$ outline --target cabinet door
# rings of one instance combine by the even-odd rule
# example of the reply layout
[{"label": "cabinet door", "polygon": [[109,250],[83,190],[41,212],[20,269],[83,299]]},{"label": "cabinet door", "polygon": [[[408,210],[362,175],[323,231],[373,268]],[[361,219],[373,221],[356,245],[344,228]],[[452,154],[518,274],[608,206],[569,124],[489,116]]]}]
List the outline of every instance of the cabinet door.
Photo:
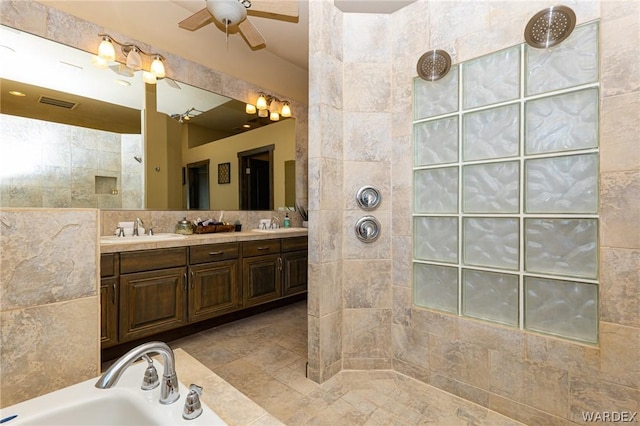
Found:
[{"label": "cabinet door", "polygon": [[240,307],[239,296],[239,263],[237,259],[194,266],[190,268],[188,316],[190,322],[200,321],[233,311]]},{"label": "cabinet door", "polygon": [[119,333],[120,342],[129,341],[181,326],[186,324],[186,267],[120,275],[120,310]]},{"label": "cabinet door", "polygon": [[112,346],[118,342],[118,306],[117,302],[118,298],[118,291],[117,278],[103,278],[101,281],[100,293],[101,315],[101,346],[104,348]]},{"label": "cabinet door", "polygon": [[243,259],[243,302],[245,307],[251,306],[277,299],[281,296],[281,257],[277,254],[272,255],[251,257]]},{"label": "cabinet door", "polygon": [[283,267],[283,296],[286,296],[303,292],[307,290],[307,276],[308,252],[306,251],[283,253],[282,257]]}]

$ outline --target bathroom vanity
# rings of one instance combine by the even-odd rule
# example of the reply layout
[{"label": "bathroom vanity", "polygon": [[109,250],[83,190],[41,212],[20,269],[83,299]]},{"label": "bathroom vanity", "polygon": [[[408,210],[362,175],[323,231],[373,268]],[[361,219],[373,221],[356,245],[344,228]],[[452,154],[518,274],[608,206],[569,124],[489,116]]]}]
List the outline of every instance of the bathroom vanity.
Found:
[{"label": "bathroom vanity", "polygon": [[247,232],[193,235],[183,239],[153,243],[101,244],[101,349],[113,347],[184,327],[201,325],[205,321],[226,316],[234,320],[230,314],[247,312],[254,307],[288,299],[299,300],[307,292],[307,236],[305,231],[274,233]]}]

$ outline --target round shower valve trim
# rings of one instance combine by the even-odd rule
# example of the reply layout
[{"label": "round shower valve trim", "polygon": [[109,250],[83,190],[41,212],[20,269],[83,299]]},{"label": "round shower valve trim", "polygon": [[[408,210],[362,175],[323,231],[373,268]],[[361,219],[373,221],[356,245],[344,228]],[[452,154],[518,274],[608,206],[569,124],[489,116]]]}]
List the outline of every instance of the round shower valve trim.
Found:
[{"label": "round shower valve trim", "polygon": [[364,210],[373,210],[378,207],[382,199],[382,196],[378,190],[372,186],[367,185],[360,188],[357,192],[356,196],[356,200],[360,208]]},{"label": "round shower valve trim", "polygon": [[380,223],[375,217],[371,216],[364,216],[358,220],[355,226],[355,231],[357,238],[361,241],[366,243],[370,243],[374,241],[379,237],[380,233]]}]

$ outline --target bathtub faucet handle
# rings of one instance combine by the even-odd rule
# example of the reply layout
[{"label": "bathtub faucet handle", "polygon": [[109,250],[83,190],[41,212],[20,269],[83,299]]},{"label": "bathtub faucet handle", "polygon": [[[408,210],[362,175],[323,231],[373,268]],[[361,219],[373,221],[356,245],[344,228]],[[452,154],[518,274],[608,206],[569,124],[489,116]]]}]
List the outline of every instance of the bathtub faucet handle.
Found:
[{"label": "bathtub faucet handle", "polygon": [[203,389],[202,387],[194,384],[189,385],[189,392],[185,400],[185,404],[183,412],[183,418],[187,420],[192,420],[200,416],[203,411],[200,399]]},{"label": "bathtub faucet handle", "polygon": [[159,386],[160,383],[158,374],[156,369],[151,358],[146,354],[141,357],[146,360],[148,364],[144,374],[143,381],[141,387],[142,390],[150,390],[154,389]]}]

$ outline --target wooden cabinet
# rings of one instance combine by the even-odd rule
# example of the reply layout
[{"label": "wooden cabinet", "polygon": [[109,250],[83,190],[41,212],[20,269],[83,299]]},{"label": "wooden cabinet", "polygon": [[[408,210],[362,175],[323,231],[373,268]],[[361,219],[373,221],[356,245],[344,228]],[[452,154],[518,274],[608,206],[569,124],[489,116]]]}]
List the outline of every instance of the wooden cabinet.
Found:
[{"label": "wooden cabinet", "polygon": [[307,236],[287,238],[199,245],[183,247],[101,254],[101,344],[103,349],[119,344],[132,341],[250,307],[305,292],[307,288]]},{"label": "wooden cabinet", "polygon": [[262,240],[245,242],[244,241],[242,250],[243,258],[242,276],[243,282],[243,306],[248,307],[274,300],[280,297],[282,293],[281,282],[282,260],[280,256],[281,250],[280,240]]},{"label": "wooden cabinet", "polygon": [[300,293],[307,291],[307,278],[308,254],[307,237],[293,237],[282,240],[283,289],[282,295],[287,296]]},{"label": "wooden cabinet", "polygon": [[169,249],[148,250],[121,253],[120,264],[119,329],[119,342],[125,342],[182,326],[187,323],[186,307],[187,265],[187,253],[186,248],[173,248]]},{"label": "wooden cabinet", "polygon": [[110,253],[101,255],[100,270],[101,280],[100,293],[101,315],[101,343],[102,347],[109,347],[115,345],[118,341],[118,290],[119,254]]},{"label": "wooden cabinet", "polygon": [[189,322],[197,322],[237,310],[241,305],[239,278],[240,274],[239,251],[239,243],[225,243],[190,247],[189,263],[196,266],[189,266],[188,317]]}]

